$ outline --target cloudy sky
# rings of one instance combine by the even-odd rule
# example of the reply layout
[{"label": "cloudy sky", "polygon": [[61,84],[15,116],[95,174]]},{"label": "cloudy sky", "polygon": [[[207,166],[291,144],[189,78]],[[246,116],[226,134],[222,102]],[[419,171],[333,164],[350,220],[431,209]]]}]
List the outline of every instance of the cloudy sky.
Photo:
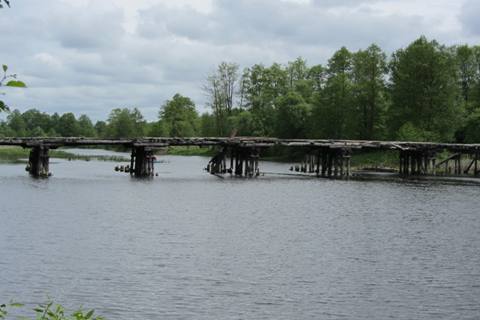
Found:
[{"label": "cloudy sky", "polygon": [[12,8],[0,10],[0,64],[6,64],[30,85],[27,90],[10,89],[3,99],[13,107],[23,110],[34,107],[46,112],[73,112],[78,115],[85,113],[95,120],[104,119],[112,108],[138,106],[149,121],[155,119],[162,103],[177,92],[192,97],[200,111],[204,110],[205,98],[201,90],[202,83],[221,61],[237,62],[242,68],[257,63],[270,64],[274,62],[285,63],[299,56],[306,58],[309,64],[326,63],[331,54],[342,46],[355,50],[367,47],[370,43],[376,43],[389,53],[408,44],[422,34],[446,44],[480,44],[480,0],[234,0],[47,0],[11,0]]}]

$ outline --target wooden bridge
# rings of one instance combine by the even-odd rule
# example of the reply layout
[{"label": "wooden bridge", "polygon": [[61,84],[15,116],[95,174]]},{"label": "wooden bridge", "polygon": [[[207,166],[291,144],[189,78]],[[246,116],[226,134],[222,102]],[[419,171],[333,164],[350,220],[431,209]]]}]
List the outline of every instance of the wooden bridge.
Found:
[{"label": "wooden bridge", "polygon": [[[238,176],[253,177],[260,174],[259,161],[262,150],[277,146],[296,148],[301,148],[307,156],[297,170],[323,177],[336,178],[350,177],[351,173],[350,161],[353,152],[361,150],[399,150],[399,174],[404,177],[420,175],[435,175],[438,169],[445,166],[445,172],[449,171],[451,160],[454,164],[453,175],[472,174],[477,177],[480,175],[479,161],[480,157],[480,144],[461,144],[417,142],[382,141],[307,139],[284,139],[257,137],[238,137],[230,138],[208,137],[184,138],[150,138],[128,139],[95,139],[72,137],[70,138],[0,138],[0,145],[11,146],[18,146],[31,149],[27,168],[31,175],[37,177],[49,177],[49,150],[62,147],[97,146],[121,146],[132,150],[129,170],[130,174],[136,177],[146,177],[154,175],[154,150],[171,146],[187,146],[216,147],[219,151],[210,161],[207,166],[207,170],[213,174],[233,174]],[[449,156],[439,161],[438,154],[448,152]],[[462,167],[462,157],[468,158],[468,165]]]}]

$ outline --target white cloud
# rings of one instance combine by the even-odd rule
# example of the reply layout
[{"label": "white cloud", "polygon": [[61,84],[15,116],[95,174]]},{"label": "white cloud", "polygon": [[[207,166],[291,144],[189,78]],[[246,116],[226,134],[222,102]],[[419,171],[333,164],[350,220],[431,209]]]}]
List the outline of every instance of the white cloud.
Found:
[{"label": "white cloud", "polygon": [[445,0],[416,1],[412,0],[214,0],[203,1],[197,0],[119,0],[105,1],[83,0],[55,0],[47,1],[25,0],[14,2],[12,8],[0,10],[0,28],[2,32],[2,51],[0,63],[6,63],[28,83],[29,89],[8,92],[8,103],[21,109],[36,107],[48,112],[61,112],[87,113],[95,119],[104,119],[113,107],[138,106],[150,121],[154,119],[161,104],[177,92],[192,97],[201,108],[204,104],[204,96],[200,88],[205,77],[222,61],[234,61],[245,67],[257,63],[269,64],[275,61],[283,63],[302,55],[312,64],[325,63],[334,51],[344,45],[353,50],[363,48],[374,42],[389,52],[406,45],[423,34],[449,44],[469,42],[474,43],[480,38],[480,25],[477,18],[480,9],[476,0],[449,1]]}]

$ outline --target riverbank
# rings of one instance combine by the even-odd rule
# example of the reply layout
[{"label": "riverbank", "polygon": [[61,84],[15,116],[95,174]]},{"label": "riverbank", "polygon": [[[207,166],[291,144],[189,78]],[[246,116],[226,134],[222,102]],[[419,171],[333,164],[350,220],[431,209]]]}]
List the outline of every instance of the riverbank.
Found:
[{"label": "riverbank", "polygon": [[[352,156],[352,168],[386,169],[398,167],[398,155],[396,151],[377,152],[358,153]],[[123,161],[128,160],[126,156],[118,155],[89,155],[79,154],[72,152],[68,149],[64,150],[58,149],[50,151],[50,157],[63,159],[88,161],[94,159],[106,161]],[[194,156],[201,156],[210,157],[215,155],[216,150],[212,148],[203,148],[195,146],[175,146],[157,151],[157,155]],[[301,162],[303,157],[303,152],[290,152],[287,150],[274,148],[265,151],[262,156],[262,161],[291,163]],[[30,150],[19,147],[2,146],[0,149],[0,162],[17,162],[23,159],[28,159]],[[108,148],[105,150],[113,150]]]},{"label": "riverbank", "polygon": [[[73,160],[80,160],[89,161],[93,159],[97,160],[108,161],[124,161],[127,159],[121,156],[87,155],[81,155],[66,151],[62,150],[51,150],[49,154],[51,158],[55,158]],[[29,158],[30,150],[19,147],[1,146],[0,149],[0,162],[22,162]]]}]

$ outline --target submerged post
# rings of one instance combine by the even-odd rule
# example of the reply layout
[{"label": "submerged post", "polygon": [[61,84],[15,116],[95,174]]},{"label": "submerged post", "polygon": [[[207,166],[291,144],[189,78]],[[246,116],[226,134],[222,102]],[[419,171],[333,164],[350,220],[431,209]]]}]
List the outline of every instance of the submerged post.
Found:
[{"label": "submerged post", "polygon": [[49,176],[49,146],[39,145],[33,147],[30,152],[28,165],[26,169],[30,174],[31,176],[36,177],[44,178]]}]

